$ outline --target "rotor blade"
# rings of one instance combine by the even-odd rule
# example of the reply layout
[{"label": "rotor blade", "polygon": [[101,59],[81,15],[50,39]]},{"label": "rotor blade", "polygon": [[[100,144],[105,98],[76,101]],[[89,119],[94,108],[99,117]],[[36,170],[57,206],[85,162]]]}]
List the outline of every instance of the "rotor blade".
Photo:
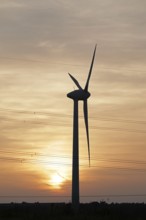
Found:
[{"label": "rotor blade", "polygon": [[88,121],[88,109],[87,100],[84,100],[84,107],[83,105],[84,113],[84,118],[86,130],[87,139],[88,149],[89,163],[89,167],[90,165],[90,151],[89,136]]},{"label": "rotor blade", "polygon": [[82,90],[84,90],[82,88],[76,79],[69,73],[68,73],[71,78],[79,89]]},{"label": "rotor blade", "polygon": [[85,89],[83,90],[88,91],[89,80],[90,80],[91,75],[94,61],[95,57],[96,49],[97,45],[95,45],[95,47],[92,60],[89,72],[87,80],[85,87]]}]

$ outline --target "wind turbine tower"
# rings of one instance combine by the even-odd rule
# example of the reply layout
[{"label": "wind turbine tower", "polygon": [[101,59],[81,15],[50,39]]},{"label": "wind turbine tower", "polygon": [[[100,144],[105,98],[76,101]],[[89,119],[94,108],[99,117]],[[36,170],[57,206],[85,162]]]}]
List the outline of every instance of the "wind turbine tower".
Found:
[{"label": "wind turbine tower", "polygon": [[87,100],[90,96],[91,95],[88,91],[88,88],[91,75],[95,57],[96,49],[96,45],[95,47],[88,76],[87,79],[84,90],[80,85],[79,83],[69,72],[69,75],[78,88],[78,89],[71,92],[67,94],[67,97],[72,99],[74,103],[74,105],[73,112],[74,110],[73,119],[73,156],[72,161],[73,159],[72,170],[72,207],[74,211],[77,211],[79,207],[80,200],[79,195],[79,135],[78,130],[79,132],[78,119],[78,103],[79,101],[83,101],[84,120],[85,122],[86,131],[88,148],[89,164],[90,166],[90,149],[89,138],[88,119],[88,107]]}]

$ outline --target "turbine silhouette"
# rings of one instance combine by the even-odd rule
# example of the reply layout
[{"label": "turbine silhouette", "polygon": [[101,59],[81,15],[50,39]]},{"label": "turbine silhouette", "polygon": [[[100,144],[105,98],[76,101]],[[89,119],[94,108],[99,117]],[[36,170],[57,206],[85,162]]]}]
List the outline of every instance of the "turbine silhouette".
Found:
[{"label": "turbine silhouette", "polygon": [[73,158],[72,177],[72,206],[75,212],[76,211],[77,211],[79,207],[79,151],[78,124],[78,101],[83,101],[84,120],[85,122],[86,131],[88,148],[89,165],[90,167],[90,148],[89,137],[88,118],[88,105],[87,100],[90,96],[91,95],[88,91],[88,88],[91,75],[95,57],[96,49],[96,45],[95,47],[90,68],[89,71],[88,77],[84,89],[80,86],[79,82],[69,73],[69,75],[78,88],[78,89],[71,92],[67,94],[67,97],[72,99],[74,102],[74,107],[73,126]]}]

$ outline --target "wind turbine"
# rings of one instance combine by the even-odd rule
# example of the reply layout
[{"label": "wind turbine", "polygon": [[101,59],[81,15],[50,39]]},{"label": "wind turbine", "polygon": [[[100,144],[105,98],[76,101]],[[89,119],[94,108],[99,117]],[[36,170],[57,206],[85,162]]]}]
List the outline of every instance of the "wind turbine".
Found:
[{"label": "wind turbine", "polygon": [[90,96],[91,95],[88,91],[88,88],[91,75],[95,57],[96,49],[96,45],[95,47],[88,76],[84,89],[80,86],[79,82],[69,73],[69,75],[78,88],[78,89],[71,92],[67,94],[67,97],[72,99],[74,102],[74,106],[73,125],[73,156],[72,161],[73,159],[72,172],[72,206],[75,212],[76,211],[77,211],[79,207],[79,142],[78,123],[78,101],[83,101],[84,120],[85,122],[86,131],[88,148],[89,164],[90,166],[90,149],[89,138],[88,119],[88,107],[87,100]]}]

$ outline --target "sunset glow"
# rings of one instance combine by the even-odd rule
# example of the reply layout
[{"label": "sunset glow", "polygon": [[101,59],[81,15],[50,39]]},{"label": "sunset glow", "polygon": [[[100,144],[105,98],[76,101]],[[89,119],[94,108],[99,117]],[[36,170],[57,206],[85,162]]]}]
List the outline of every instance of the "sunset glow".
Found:
[{"label": "sunset glow", "polygon": [[[90,80],[90,90],[91,96],[88,102],[89,133],[91,158],[91,164],[89,168],[88,150],[85,125],[83,115],[83,103],[79,102],[79,153],[80,189],[81,201],[85,202],[106,200],[107,196],[100,198],[99,195],[145,195],[146,177],[146,60],[146,1],[132,0],[76,0],[72,1],[64,0],[0,0],[0,107],[0,197],[0,202],[30,201],[51,202],[55,197],[57,202],[70,202],[72,174],[73,112],[73,102],[67,98],[67,94],[77,88],[68,75],[69,72],[77,79],[83,89],[84,88],[90,66],[94,48],[97,42],[97,47],[93,73]],[[109,201],[114,202],[121,201],[146,202],[146,197],[126,197],[111,197]],[[35,196],[30,199],[29,195]],[[37,198],[37,195],[43,196]]]},{"label": "sunset glow", "polygon": [[53,174],[51,177],[50,182],[49,180],[50,185],[54,188],[58,188],[56,189],[61,188],[61,184],[62,185],[64,181],[63,177],[61,177],[61,176],[57,174]]}]

